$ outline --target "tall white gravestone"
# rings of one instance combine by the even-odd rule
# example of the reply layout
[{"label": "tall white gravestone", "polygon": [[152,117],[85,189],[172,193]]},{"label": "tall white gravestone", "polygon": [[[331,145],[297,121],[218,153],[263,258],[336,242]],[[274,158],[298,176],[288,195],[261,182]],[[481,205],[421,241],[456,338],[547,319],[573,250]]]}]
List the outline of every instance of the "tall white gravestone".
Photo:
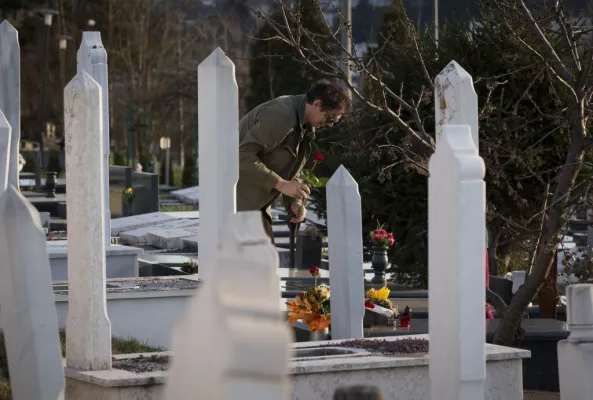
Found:
[{"label": "tall white gravestone", "polygon": [[483,400],[486,374],[485,347],[486,324],[485,315],[485,271],[484,267],[485,217],[485,184],[483,180],[485,172],[484,164],[472,139],[469,125],[445,125],[443,134],[429,163],[429,311],[430,358],[429,367],[431,387],[431,399],[436,400]]},{"label": "tall white gravestone", "polygon": [[102,160],[101,167],[103,171],[102,192],[104,200],[104,207],[103,214],[105,229],[104,238],[105,246],[109,247],[111,242],[111,216],[109,206],[109,157],[110,153],[109,110],[109,93],[108,76],[107,53],[102,43],[101,39],[100,32],[83,32],[81,44],[77,53],[77,73],[80,74],[82,70],[86,71],[101,87],[102,95],[102,106],[103,112],[102,119],[103,129]]},{"label": "tall white gravestone", "polygon": [[239,104],[238,89],[235,77],[235,66],[220,48],[216,48],[198,67],[198,105],[199,137],[200,226],[199,241],[200,250],[199,255],[200,273],[204,278],[214,265],[207,261],[215,252],[229,216],[236,212],[236,186],[239,174],[238,156],[239,138]]},{"label": "tall white gravestone", "polygon": [[479,151],[478,107],[478,102],[477,95],[474,89],[472,76],[467,73],[457,62],[451,61],[437,76],[434,83],[435,99],[436,142],[442,139],[443,130],[445,125],[469,125],[471,129],[472,137]]},{"label": "tall white gravestone", "polygon": [[6,19],[0,25],[0,110],[2,110],[12,130],[11,137],[8,183],[18,189],[19,187],[19,155],[20,133],[20,50],[18,39],[18,32]]},{"label": "tall white gravestone", "polygon": [[172,348],[174,355],[165,392],[166,400],[190,400],[197,399],[220,400],[251,399],[266,400],[286,400],[290,398],[288,369],[289,347],[292,338],[290,328],[282,321],[278,304],[280,299],[277,274],[278,256],[263,228],[260,212],[241,212],[228,217],[225,237],[217,251],[209,260],[215,263],[200,291],[191,301],[180,324],[175,329]]},{"label": "tall white gravestone", "polygon": [[41,400],[55,400],[62,397],[64,378],[61,357],[61,349],[58,333],[58,321],[54,300],[48,255],[46,251],[46,239],[42,229],[38,212],[13,186],[9,187],[0,198],[0,255],[0,305],[13,399],[18,400],[32,399]]},{"label": "tall white gravestone", "polygon": [[570,334],[566,340],[559,341],[557,346],[560,395],[561,400],[593,400],[593,381],[590,375],[593,370],[593,284],[577,284],[567,286],[566,290],[567,304],[567,318]]},{"label": "tall white gravestone", "polygon": [[76,370],[105,370],[111,368],[111,328],[106,309],[106,261],[104,237],[104,222],[101,210],[104,210],[102,191],[102,108],[101,87],[90,75],[83,71],[76,75],[64,90],[64,101],[66,145],[67,193],[67,219],[72,222],[68,230],[68,301],[69,306],[67,320],[67,366]]},{"label": "tall white gravestone", "polygon": [[0,108],[0,195],[7,189],[8,185],[10,155],[11,137],[11,127]]},{"label": "tall white gravestone", "polygon": [[332,339],[354,339],[363,338],[364,298],[364,284],[361,272],[363,260],[361,201],[357,183],[342,164],[332,176],[326,185],[327,201],[327,215],[329,266],[331,293],[330,299],[331,305],[331,331]]}]

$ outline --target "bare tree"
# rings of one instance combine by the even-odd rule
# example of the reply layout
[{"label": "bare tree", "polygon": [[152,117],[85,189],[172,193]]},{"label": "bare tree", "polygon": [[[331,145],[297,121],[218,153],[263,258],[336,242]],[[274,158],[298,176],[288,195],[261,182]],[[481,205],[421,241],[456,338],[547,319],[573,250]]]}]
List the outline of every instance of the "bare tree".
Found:
[{"label": "bare tree", "polygon": [[[550,197],[541,213],[542,224],[532,265],[525,283],[514,296],[495,336],[495,343],[510,343],[513,339],[512,334],[518,329],[524,309],[543,286],[550,271],[556,271],[552,267],[557,249],[564,236],[572,207],[587,196],[590,173],[583,170],[586,153],[593,143],[588,132],[588,126],[591,113],[591,97],[593,93],[592,71],[593,65],[593,45],[590,34],[593,29],[590,18],[570,18],[562,0],[557,1],[554,7],[546,12],[533,12],[524,0],[504,0],[488,2],[488,7],[493,10],[505,28],[512,32],[531,53],[541,61],[546,73],[550,74],[559,86],[558,93],[566,109],[565,117],[569,128],[570,145],[565,156],[565,163],[557,172],[556,178],[550,188]],[[552,280],[555,284],[555,275]]]},{"label": "bare tree", "polygon": [[[510,161],[527,165],[521,158],[551,135],[570,135],[570,142],[560,166],[551,166],[550,171],[531,171],[526,167],[524,175],[539,181],[543,192],[550,194],[530,216],[518,222],[504,215],[510,212],[489,207],[489,217],[513,234],[508,239],[520,237],[524,252],[535,243],[529,277],[508,306],[489,290],[487,298],[504,315],[494,340],[501,344],[511,344],[517,339],[524,310],[541,288],[551,268],[557,248],[565,233],[569,216],[586,195],[589,173],[583,174],[584,157],[591,144],[587,129],[591,107],[593,53],[590,36],[591,28],[586,19],[570,20],[561,1],[551,12],[532,12],[523,0],[498,0],[484,5],[492,13],[499,29],[509,31],[525,51],[536,57],[535,62],[525,68],[536,71],[535,78],[549,80],[549,96],[558,104],[556,115],[547,115],[537,107],[539,100],[526,91],[520,100],[530,102],[538,114],[539,121],[552,121],[559,126],[548,132],[544,132],[524,151],[492,145]],[[435,60],[424,60],[420,42],[410,21],[399,21],[406,40],[399,42],[386,35],[379,45],[364,57],[358,56],[352,50],[343,48],[340,42],[340,30],[352,28],[340,16],[337,30],[327,27],[333,33],[326,35],[309,31],[301,26],[292,8],[281,0],[277,0],[284,16],[279,22],[261,11],[256,11],[257,15],[274,28],[275,35],[260,40],[279,40],[293,47],[299,60],[326,77],[339,79],[349,86],[362,108],[381,115],[391,121],[393,128],[377,128],[376,133],[400,160],[385,168],[390,168],[403,161],[409,168],[423,175],[428,175],[427,161],[436,146],[432,135],[425,129],[427,118],[425,109],[433,100],[433,75],[427,65]],[[406,91],[405,86],[391,87],[387,83],[391,74],[389,52],[396,45],[416,55],[419,61],[417,73],[424,77],[424,88],[418,92]],[[473,77],[479,80],[488,80],[488,93],[485,99],[481,99],[480,117],[498,113],[497,105],[490,103],[490,94],[506,83],[505,77],[525,71],[519,70],[497,77]],[[348,62],[370,87],[363,91],[349,84],[341,66]],[[509,192],[509,197],[522,201],[510,181],[519,181],[525,177],[495,176],[500,185]],[[387,133],[396,128],[405,137],[400,143],[391,142]],[[328,52],[316,45],[321,40],[333,43],[333,52]],[[501,161],[497,159],[495,164],[487,166],[499,174]],[[516,121],[517,104],[509,112]],[[302,38],[307,38],[308,46],[304,47]],[[530,122],[523,120],[521,126]]]}]

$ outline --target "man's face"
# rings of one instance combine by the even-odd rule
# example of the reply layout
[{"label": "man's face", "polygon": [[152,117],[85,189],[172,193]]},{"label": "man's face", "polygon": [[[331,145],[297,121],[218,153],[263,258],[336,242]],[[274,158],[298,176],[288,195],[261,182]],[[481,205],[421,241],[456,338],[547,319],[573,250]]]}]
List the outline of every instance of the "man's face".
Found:
[{"label": "man's face", "polygon": [[324,126],[332,126],[340,120],[345,110],[342,108],[335,110],[326,110],[323,108],[320,100],[316,100],[312,103],[313,107],[313,112],[311,116],[310,121],[311,125],[316,128],[320,128]]}]

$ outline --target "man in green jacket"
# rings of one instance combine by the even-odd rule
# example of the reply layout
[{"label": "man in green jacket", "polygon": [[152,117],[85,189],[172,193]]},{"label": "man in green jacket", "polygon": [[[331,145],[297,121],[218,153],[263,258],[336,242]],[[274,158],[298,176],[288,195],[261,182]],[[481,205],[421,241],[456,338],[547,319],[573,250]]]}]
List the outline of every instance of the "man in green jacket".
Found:
[{"label": "man in green jacket", "polygon": [[257,106],[240,120],[239,175],[236,194],[237,198],[237,211],[261,210],[265,231],[274,243],[270,210],[271,205],[280,194],[284,194],[284,203],[293,223],[303,222],[305,215],[305,208],[302,202],[310,192],[309,188],[297,179],[311,152],[311,144],[315,137],[315,129],[337,123],[349,105],[350,100],[345,89],[333,82],[324,80],[314,84],[306,94],[293,96],[282,96]]}]

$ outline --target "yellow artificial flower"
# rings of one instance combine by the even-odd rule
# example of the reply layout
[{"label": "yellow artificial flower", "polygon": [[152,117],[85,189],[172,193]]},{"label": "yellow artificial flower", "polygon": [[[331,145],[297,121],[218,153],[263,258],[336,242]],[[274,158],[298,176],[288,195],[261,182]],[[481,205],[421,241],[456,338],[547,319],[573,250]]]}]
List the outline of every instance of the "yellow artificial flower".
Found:
[{"label": "yellow artificial flower", "polygon": [[124,194],[127,195],[132,195],[133,193],[133,189],[131,187],[127,187],[129,188],[125,189]]},{"label": "yellow artificial flower", "polygon": [[317,295],[318,295],[320,299],[324,300],[328,298],[329,298],[330,292],[329,287],[325,286],[320,286],[316,288]]},{"label": "yellow artificial flower", "polygon": [[382,301],[387,301],[389,297],[390,291],[391,290],[386,287],[383,287],[376,292],[376,296],[377,300]]},{"label": "yellow artificial flower", "polygon": [[377,293],[376,289],[372,288],[366,292],[366,297],[368,298],[375,299],[377,295]]}]

